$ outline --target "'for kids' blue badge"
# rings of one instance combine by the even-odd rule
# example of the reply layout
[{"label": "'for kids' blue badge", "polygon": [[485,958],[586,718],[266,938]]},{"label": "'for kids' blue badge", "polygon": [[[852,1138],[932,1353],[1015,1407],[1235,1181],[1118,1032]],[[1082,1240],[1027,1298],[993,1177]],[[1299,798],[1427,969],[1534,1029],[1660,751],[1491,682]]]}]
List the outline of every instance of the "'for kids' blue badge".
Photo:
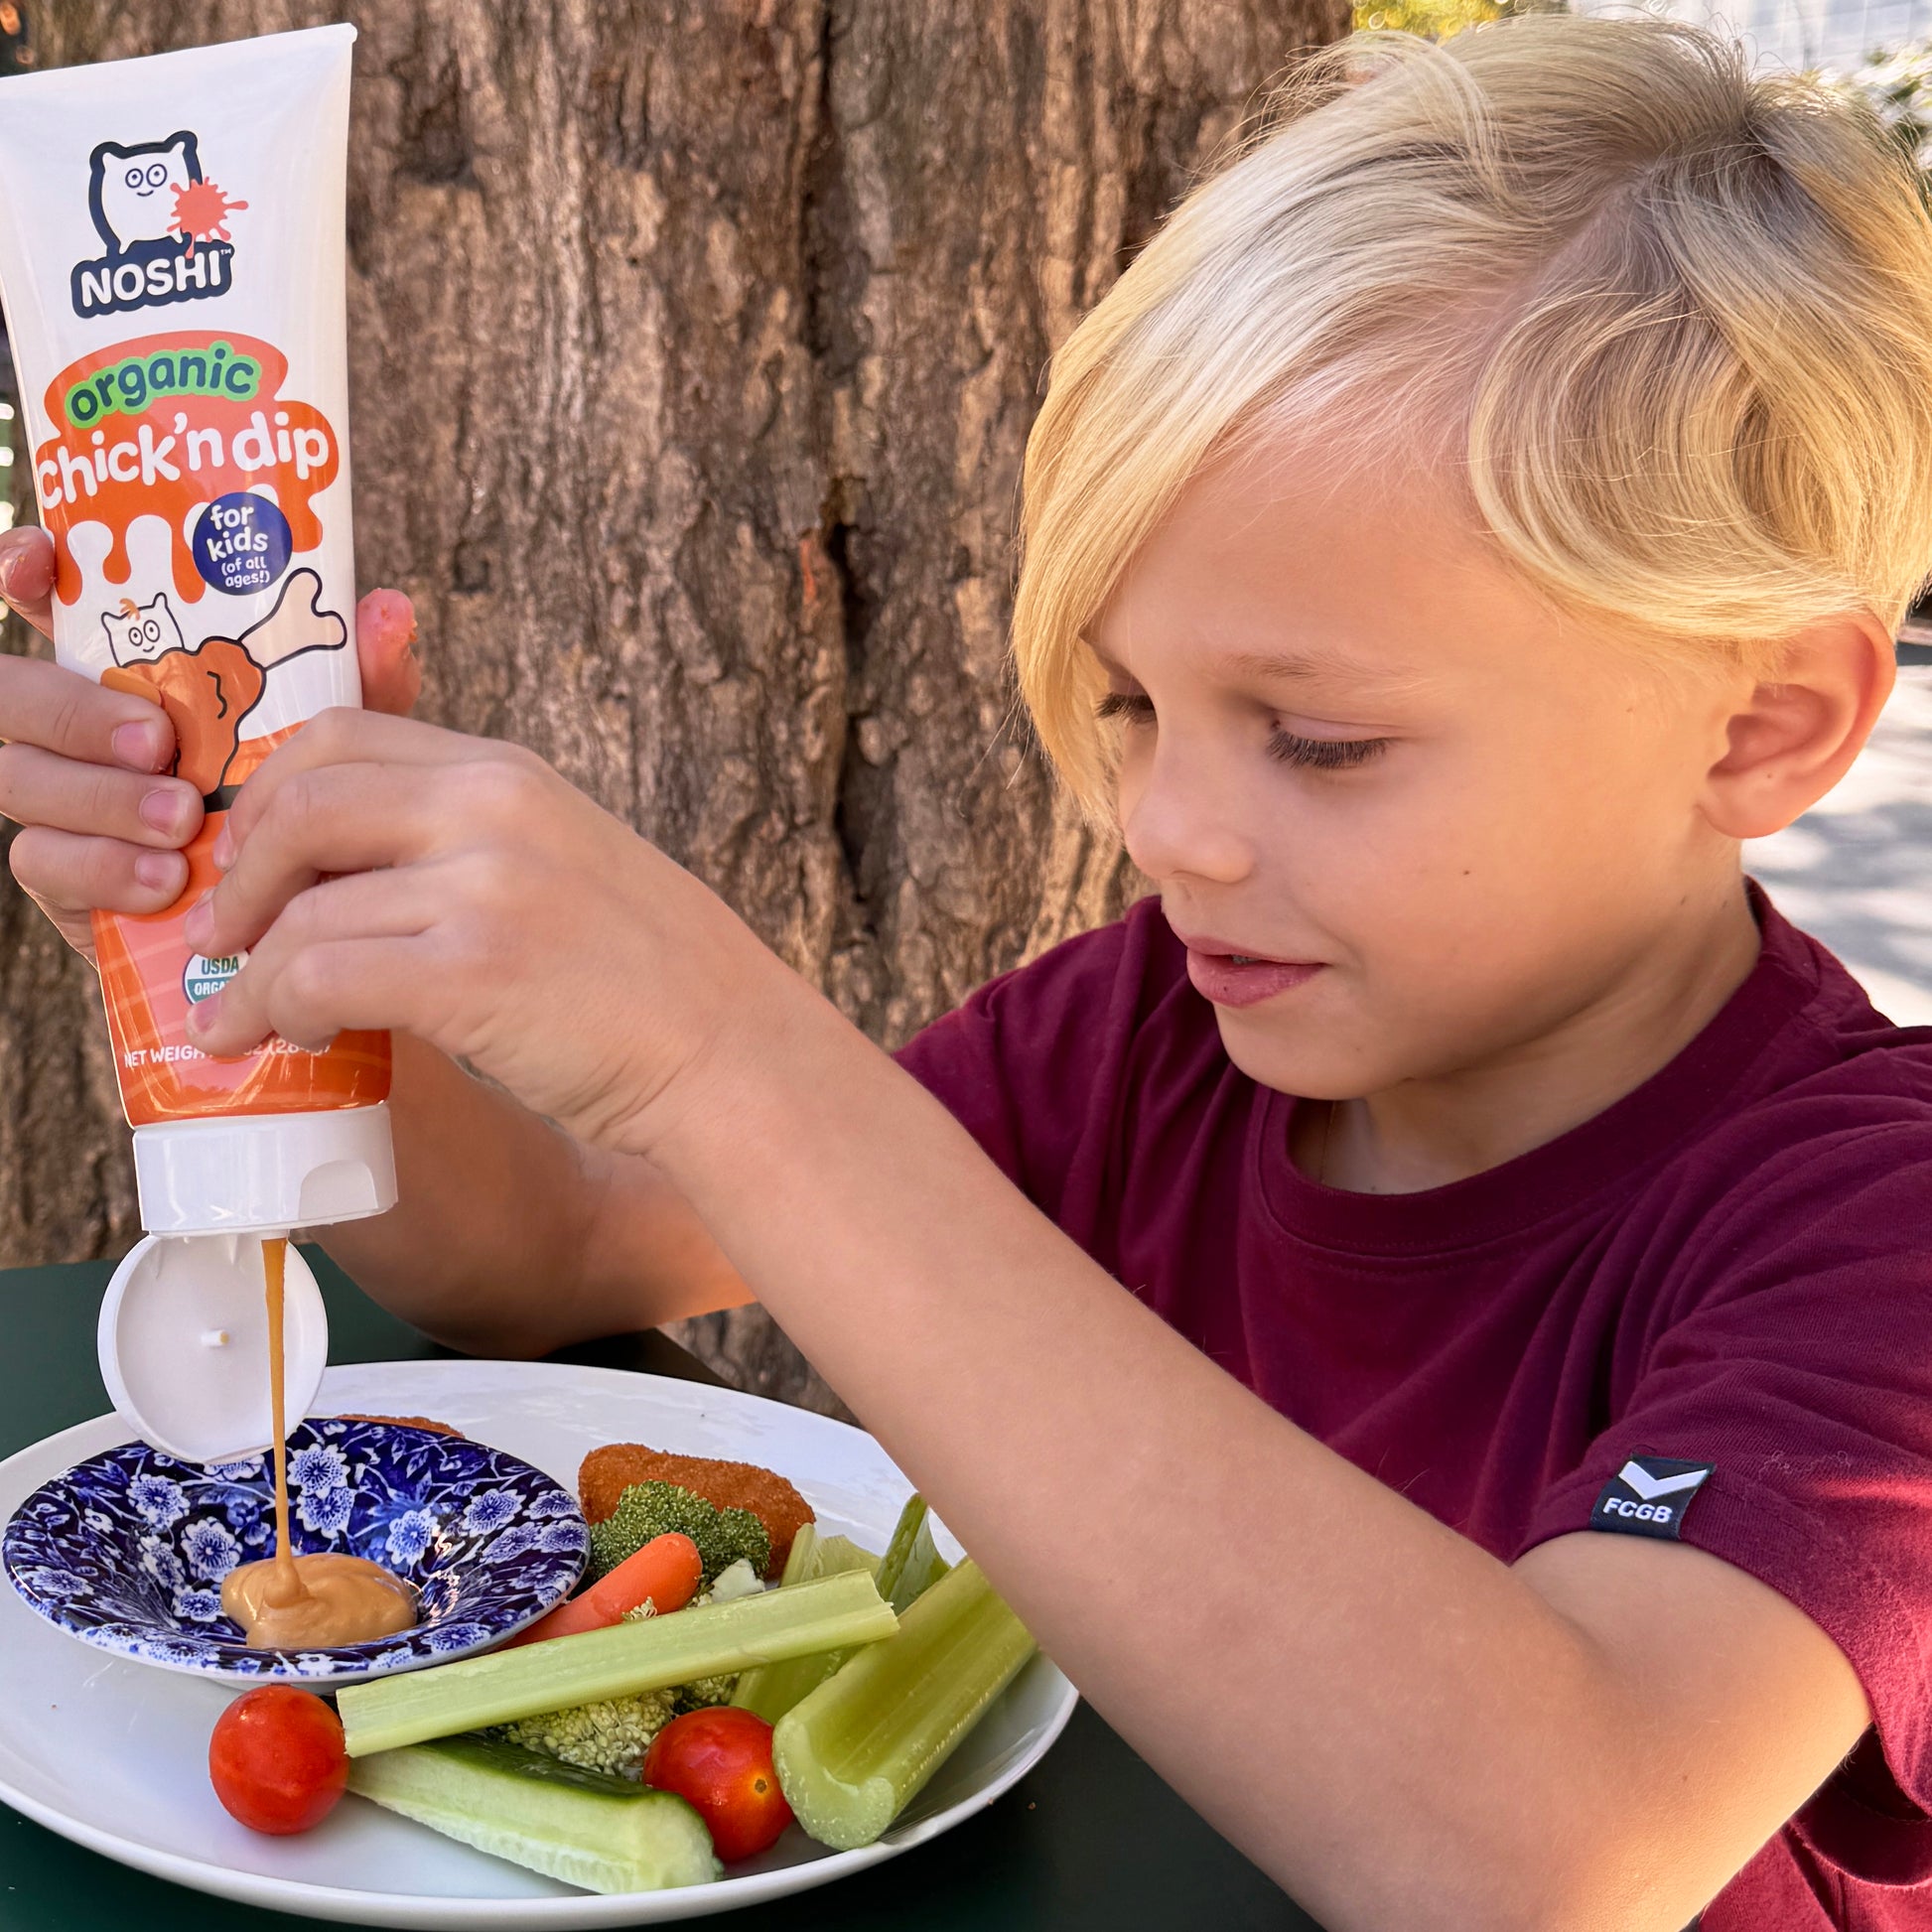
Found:
[{"label": "'for kids' blue badge", "polygon": [[256,593],[274,584],[287,568],[293,553],[292,533],[287,518],[270,498],[246,490],[224,494],[208,504],[195,529],[191,548],[200,575],[212,587],[231,596]]}]

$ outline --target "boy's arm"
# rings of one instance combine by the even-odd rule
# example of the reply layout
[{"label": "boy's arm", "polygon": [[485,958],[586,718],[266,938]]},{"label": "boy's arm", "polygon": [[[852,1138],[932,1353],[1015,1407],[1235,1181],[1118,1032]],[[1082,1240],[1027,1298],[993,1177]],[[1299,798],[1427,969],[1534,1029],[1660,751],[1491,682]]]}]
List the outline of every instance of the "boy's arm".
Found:
[{"label": "boy's arm", "polygon": [[1571,1536],[1509,1569],[1271,1411],[1122,1289],[1008,1182],[954,1118],[759,944],[715,896],[526,755],[395,719],[333,713],[304,730],[245,786],[227,826],[232,869],[188,924],[203,951],[251,950],[243,972],[195,1010],[190,1033],[207,1051],[234,1053],[274,1031],[299,1043],[383,1024],[441,1040],[594,1143],[645,1158],[690,1204],[742,1278],[941,1510],[1045,1646],[1156,1767],[1334,1928],[1641,1928],[1677,1932],[1829,1774],[1868,1722],[1860,1681],[1834,1642],[1769,1588],[1694,1550]]},{"label": "boy's arm", "polygon": [[642,1142],[715,1231],[753,1290],[923,1489],[1094,1704],[1174,1786],[1335,1932],[1397,1928],[1680,1930],[1832,1771],[1869,1722],[1861,1683],[1835,1644],[1801,1612],[1753,1578],[1688,1546],[1597,1534],[1561,1537],[1507,1568],[1267,1408],[1129,1296],[1023,1199],[936,1102],[800,989],[779,1015],[765,1005],[756,1048],[720,1058]]},{"label": "boy's arm", "polygon": [[744,1304],[750,1295],[687,1202],[641,1158],[590,1150],[421,1041],[398,1033],[391,1103],[398,1170],[398,1204],[381,1216],[315,1229],[325,1249],[382,1305],[450,1346],[502,1356],[537,1355],[568,1343]]}]

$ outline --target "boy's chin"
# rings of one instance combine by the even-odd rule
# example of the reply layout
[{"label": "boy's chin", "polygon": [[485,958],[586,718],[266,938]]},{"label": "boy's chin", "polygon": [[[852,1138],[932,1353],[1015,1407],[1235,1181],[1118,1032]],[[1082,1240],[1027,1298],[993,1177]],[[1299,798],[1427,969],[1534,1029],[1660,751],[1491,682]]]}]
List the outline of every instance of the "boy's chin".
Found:
[{"label": "boy's chin", "polygon": [[1330,1029],[1264,1015],[1259,1009],[1215,1008],[1223,1048],[1237,1069],[1260,1085],[1300,1098],[1338,1101],[1360,1098],[1388,1083],[1365,1070],[1362,1059],[1335,1052],[1335,1035]]}]

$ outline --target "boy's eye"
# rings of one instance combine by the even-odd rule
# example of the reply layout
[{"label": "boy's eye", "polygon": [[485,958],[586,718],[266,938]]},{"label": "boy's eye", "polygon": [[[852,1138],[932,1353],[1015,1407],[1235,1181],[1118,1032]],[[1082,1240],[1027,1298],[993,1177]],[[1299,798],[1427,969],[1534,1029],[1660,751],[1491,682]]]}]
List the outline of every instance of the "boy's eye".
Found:
[{"label": "boy's eye", "polygon": [[[1392,741],[1385,739],[1311,739],[1293,734],[1278,726],[1272,730],[1266,747],[1270,757],[1281,762],[1306,769],[1340,770],[1364,764],[1384,752]],[[1103,721],[1118,720],[1133,724],[1153,724],[1156,712],[1152,701],[1145,693],[1109,691],[1096,704],[1096,717]]]},{"label": "boy's eye", "polygon": [[1284,763],[1316,770],[1339,770],[1362,764],[1384,752],[1391,741],[1385,739],[1329,740],[1303,738],[1277,727],[1271,734],[1268,744],[1269,756]]}]

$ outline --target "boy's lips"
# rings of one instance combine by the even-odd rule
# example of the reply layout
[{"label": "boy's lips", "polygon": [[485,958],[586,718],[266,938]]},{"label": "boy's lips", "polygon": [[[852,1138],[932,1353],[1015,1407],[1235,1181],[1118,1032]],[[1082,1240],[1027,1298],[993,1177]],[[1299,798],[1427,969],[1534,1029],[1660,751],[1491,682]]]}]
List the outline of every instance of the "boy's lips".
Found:
[{"label": "boy's lips", "polygon": [[1249,952],[1213,937],[1180,935],[1185,946],[1188,976],[1195,989],[1214,1005],[1235,1008],[1253,1005],[1299,986],[1323,969],[1320,962],[1284,961]]}]

